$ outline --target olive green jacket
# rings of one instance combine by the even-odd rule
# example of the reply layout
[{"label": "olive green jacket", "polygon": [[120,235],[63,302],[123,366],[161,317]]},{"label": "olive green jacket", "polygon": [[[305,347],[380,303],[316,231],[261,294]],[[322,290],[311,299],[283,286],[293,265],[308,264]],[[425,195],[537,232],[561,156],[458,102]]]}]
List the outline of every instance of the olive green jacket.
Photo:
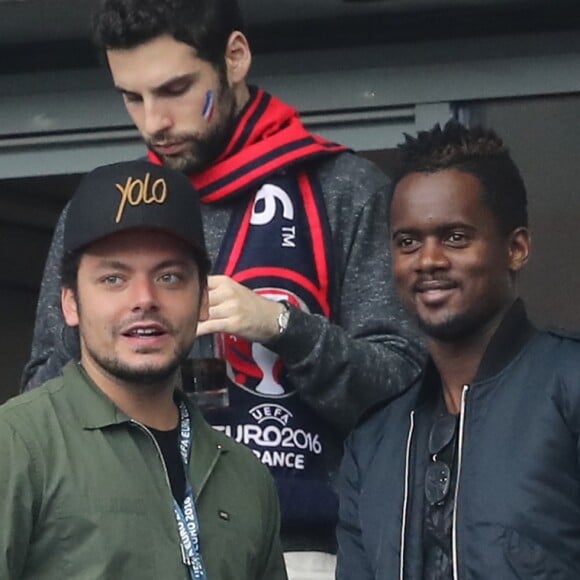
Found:
[{"label": "olive green jacket", "polygon": [[[0,579],[5,580],[187,580],[189,575],[181,560],[179,536],[172,506],[172,496],[162,459],[154,438],[145,427],[127,417],[90,381],[77,365],[69,363],[65,368],[63,376],[46,383],[44,387],[13,399],[0,407]],[[286,575],[279,540],[279,507],[274,484],[268,472],[251,451],[212,429],[192,408],[193,438],[189,475],[196,497],[202,554],[209,580],[286,580]]]}]

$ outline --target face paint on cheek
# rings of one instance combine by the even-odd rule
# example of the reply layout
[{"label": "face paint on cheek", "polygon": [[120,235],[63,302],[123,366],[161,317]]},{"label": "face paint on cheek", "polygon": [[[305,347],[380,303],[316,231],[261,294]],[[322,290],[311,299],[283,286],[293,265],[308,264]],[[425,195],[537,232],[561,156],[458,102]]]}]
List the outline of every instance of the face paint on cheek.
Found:
[{"label": "face paint on cheek", "polygon": [[208,122],[210,121],[213,115],[214,111],[214,92],[211,90],[207,90],[204,103],[202,110],[202,117]]}]

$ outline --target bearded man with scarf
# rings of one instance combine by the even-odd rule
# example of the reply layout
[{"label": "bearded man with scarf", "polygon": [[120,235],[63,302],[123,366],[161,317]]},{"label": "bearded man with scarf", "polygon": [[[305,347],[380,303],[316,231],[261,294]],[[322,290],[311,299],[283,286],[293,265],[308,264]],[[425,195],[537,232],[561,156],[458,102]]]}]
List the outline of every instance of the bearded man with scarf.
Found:
[{"label": "bearded man with scarf", "polygon": [[[375,166],[344,148],[307,132],[294,109],[246,80],[251,65],[251,53],[236,0],[102,0],[94,16],[94,35],[129,114],[147,144],[150,163],[167,165],[187,173],[200,196],[207,246],[215,266],[209,279],[210,317],[199,325],[194,358],[222,357],[226,362],[230,406],[205,413],[212,425],[251,447],[275,475],[282,506],[282,535],[291,579],[333,578],[337,503],[333,485],[345,434],[370,405],[400,393],[418,377],[423,354],[393,292],[388,247],[388,180]],[[41,287],[31,355],[23,376],[23,390],[28,390],[59,374],[66,361],[79,356],[78,338],[64,323],[60,309],[59,270],[65,209],[56,228]]]}]

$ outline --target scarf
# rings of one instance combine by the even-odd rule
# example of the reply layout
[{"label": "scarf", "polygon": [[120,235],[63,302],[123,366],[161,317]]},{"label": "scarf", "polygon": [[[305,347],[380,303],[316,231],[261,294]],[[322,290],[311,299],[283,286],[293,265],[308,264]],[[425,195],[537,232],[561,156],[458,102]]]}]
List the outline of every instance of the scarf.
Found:
[{"label": "scarf", "polygon": [[[212,166],[190,177],[203,204],[228,204],[232,214],[214,265],[214,272],[226,274],[266,298],[287,301],[304,311],[331,318],[333,267],[331,235],[324,199],[313,161],[339,154],[347,149],[309,133],[303,126],[296,110],[260,89],[251,87],[249,101],[240,115],[236,129],[226,149]],[[337,500],[328,483],[336,463],[336,435],[330,426],[295,393],[280,358],[262,345],[230,335],[215,336],[217,355],[226,361],[229,406],[204,411],[204,415],[214,427],[253,449],[256,454],[271,470],[276,480],[282,508],[283,526],[328,529],[330,538],[336,522]],[[151,161],[161,163],[154,154],[150,154]]]},{"label": "scarf", "polygon": [[[343,152],[346,148],[309,133],[303,125],[296,110],[259,88],[250,87],[250,99],[240,114],[236,128],[228,145],[213,165],[189,177],[204,204],[231,204],[233,212],[214,266],[214,273],[223,273],[270,299],[285,300],[306,311],[330,317],[330,282],[332,278],[332,257],[330,235],[322,192],[311,161]],[[242,377],[242,387],[252,391],[261,380],[249,344],[228,336],[221,338],[220,354],[233,366],[231,376]],[[148,156],[153,163],[161,164],[161,159],[151,151]],[[280,367],[275,373],[277,382],[282,380]]]}]

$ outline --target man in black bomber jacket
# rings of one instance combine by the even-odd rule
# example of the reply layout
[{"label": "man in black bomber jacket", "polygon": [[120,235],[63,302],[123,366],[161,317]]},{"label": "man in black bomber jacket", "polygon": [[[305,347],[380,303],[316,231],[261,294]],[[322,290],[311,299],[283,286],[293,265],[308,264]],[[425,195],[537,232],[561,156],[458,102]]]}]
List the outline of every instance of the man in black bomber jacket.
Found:
[{"label": "man in black bomber jacket", "polygon": [[580,579],[580,477],[579,462],[580,404],[580,343],[577,338],[536,330],[528,320],[523,303],[517,296],[514,280],[527,261],[530,249],[525,185],[503,142],[495,133],[449,123],[408,139],[401,147],[403,166],[391,202],[393,272],[400,296],[427,337],[430,358],[420,383],[390,404],[375,411],[348,439],[340,477],[338,580],[475,580]]}]

